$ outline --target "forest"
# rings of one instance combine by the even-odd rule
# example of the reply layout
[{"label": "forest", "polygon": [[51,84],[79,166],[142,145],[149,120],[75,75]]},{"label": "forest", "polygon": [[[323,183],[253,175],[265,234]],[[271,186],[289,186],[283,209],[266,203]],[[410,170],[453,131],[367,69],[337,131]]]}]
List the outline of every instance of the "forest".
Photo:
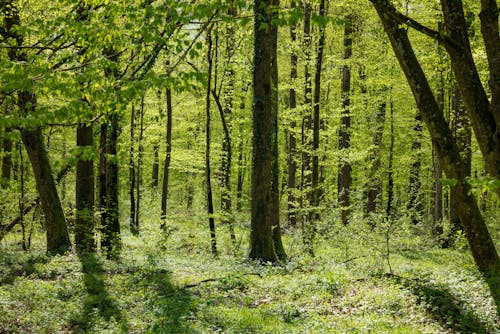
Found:
[{"label": "forest", "polygon": [[0,333],[500,333],[500,51],[499,8],[496,0],[253,0],[38,0],[0,0]]}]

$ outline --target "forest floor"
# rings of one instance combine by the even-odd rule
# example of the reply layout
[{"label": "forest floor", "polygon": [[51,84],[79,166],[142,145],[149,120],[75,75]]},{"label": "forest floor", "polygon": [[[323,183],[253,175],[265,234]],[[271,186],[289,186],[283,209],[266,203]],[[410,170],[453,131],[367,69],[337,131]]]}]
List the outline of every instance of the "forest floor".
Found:
[{"label": "forest floor", "polygon": [[43,251],[43,234],[39,230],[34,232],[31,250],[23,252],[19,244],[20,236],[13,231],[0,245],[0,333],[354,333],[500,333],[500,322],[488,290],[474,266],[468,250],[441,250],[431,244],[423,234],[419,237],[417,231],[406,232],[392,225],[382,226],[374,231],[361,228],[319,226],[315,257],[303,255],[301,233],[284,230],[284,243],[290,260],[278,265],[262,265],[246,260],[248,221],[237,226],[237,242],[235,256],[229,239],[227,226],[217,226],[219,257],[209,255],[208,226],[200,217],[180,215],[171,219],[169,233],[160,233],[157,222],[145,221],[140,236],[132,236],[124,227],[122,253],[119,261],[107,260],[98,255],[81,261],[74,253],[48,258]]}]

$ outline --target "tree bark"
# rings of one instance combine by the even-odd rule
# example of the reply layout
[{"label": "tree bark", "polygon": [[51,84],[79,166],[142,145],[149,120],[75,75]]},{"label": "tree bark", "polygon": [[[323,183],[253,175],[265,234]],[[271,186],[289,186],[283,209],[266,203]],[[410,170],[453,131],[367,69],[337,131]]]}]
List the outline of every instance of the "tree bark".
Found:
[{"label": "tree bark", "polygon": [[[290,24],[291,51],[290,58],[290,80],[291,86],[289,90],[289,107],[291,111],[292,117],[289,127],[288,136],[289,134],[288,142],[289,141],[288,150],[289,148],[288,157],[288,177],[287,181],[288,195],[288,223],[292,226],[297,226],[296,185],[297,159],[296,155],[297,145],[297,140],[295,132],[296,126],[296,122],[294,116],[296,105],[296,95],[295,86],[298,76],[297,70],[298,58],[295,45],[297,40],[296,34],[297,23]],[[296,7],[296,1],[292,0],[290,7],[293,11]]]},{"label": "tree bark", "polygon": [[[319,150],[320,128],[320,108],[321,86],[322,65],[323,61],[323,54],[325,43],[325,31],[326,25],[322,24],[319,29],[319,36],[316,59],[316,64],[314,84],[313,113],[313,146],[312,169],[312,199],[311,204],[312,208],[309,219],[312,223],[311,230],[312,238],[314,238],[315,230],[314,221],[320,220],[319,219],[320,191],[319,176],[319,157],[320,153]],[[326,0],[321,0],[319,10],[319,16],[326,17]]]},{"label": "tree bark", "polygon": [[163,177],[162,190],[161,215],[161,227],[164,228],[166,223],[167,207],[168,200],[169,174],[169,170],[171,158],[171,151],[172,129],[172,96],[171,89],[167,87],[166,92],[166,108],[167,112],[166,135],[166,153],[164,163]]},{"label": "tree bark", "polygon": [[207,46],[208,75],[206,99],[206,114],[205,133],[206,137],[205,158],[206,186],[207,202],[207,206],[210,235],[211,251],[213,255],[217,255],[217,249],[215,227],[214,215],[213,198],[211,180],[210,151],[211,137],[210,139],[211,132],[210,123],[211,119],[210,110],[210,104],[212,71],[213,62],[212,55],[212,45],[211,26],[207,31]]},{"label": "tree bark", "polygon": [[151,185],[154,189],[158,187],[159,175],[159,146],[154,144],[153,149],[153,159],[152,174]]},{"label": "tree bark", "polygon": [[[451,124],[453,135],[457,143],[460,153],[465,165],[465,172],[466,177],[471,177],[471,163],[472,159],[471,142],[471,134],[469,121],[465,113],[462,100],[458,89],[454,86],[452,93],[452,108],[453,116]],[[447,239],[444,246],[451,246],[458,231],[463,230],[463,227],[458,216],[457,204],[454,193],[450,193],[449,211],[450,229]]]},{"label": "tree bark", "polygon": [[338,175],[338,204],[341,211],[341,218],[342,224],[347,225],[349,221],[350,209],[350,187],[352,182],[351,173],[352,168],[348,159],[350,144],[350,129],[351,125],[350,104],[351,75],[349,61],[352,55],[353,18],[349,15],[346,19],[346,24],[344,28],[344,53],[343,58],[345,62],[342,68],[341,93],[342,103],[342,108],[339,133],[338,146],[341,157],[340,156]]},{"label": "tree bark", "polygon": [[277,45],[278,27],[275,25],[271,25],[270,30],[272,44],[270,52],[271,58],[271,82],[272,86],[271,95],[271,118],[272,136],[271,140],[272,152],[272,187],[271,192],[272,196],[270,208],[271,216],[273,245],[277,258],[282,261],[286,260],[287,256],[282,243],[280,221],[280,199],[279,176],[279,159],[278,126],[278,107],[279,103],[278,98],[278,66]]},{"label": "tree bark", "polygon": [[76,196],[75,205],[76,203],[75,226],[75,245],[76,249],[79,254],[89,253],[95,251],[94,231],[94,164],[92,158],[89,158],[88,150],[93,150],[93,128],[91,124],[79,123],[77,127],[76,139],[78,148],[84,152],[77,161],[76,170],[76,185],[75,190]]},{"label": "tree bark", "polygon": [[135,197],[136,179],[135,152],[135,121],[136,117],[135,106],[133,103],[131,107],[130,128],[130,134],[129,169],[129,179],[130,183],[129,188],[130,210],[129,213],[129,223],[130,229],[134,235],[138,232],[138,227],[135,220],[136,214],[136,201]]},{"label": "tree bark", "polygon": [[254,0],[254,54],[253,87],[254,96],[253,101],[253,132],[251,202],[251,225],[249,258],[266,262],[277,262],[277,257],[274,246],[272,228],[276,224],[272,221],[274,205],[270,203],[273,199],[273,159],[278,158],[273,156],[273,139],[274,133],[273,124],[273,84],[272,71],[274,50],[272,50],[276,45],[273,18],[276,12],[276,8],[279,4],[279,0]]},{"label": "tree bark", "polygon": [[12,141],[9,137],[12,132],[12,128],[6,128],[2,136],[3,140],[2,141],[2,148],[3,154],[2,158],[1,179],[2,183],[6,183],[10,180],[12,168],[12,151],[13,145]]},{"label": "tree bark", "polygon": [[387,190],[387,196],[386,217],[391,220],[394,192],[393,166],[394,158],[394,146],[395,142],[394,125],[394,107],[392,97],[392,87],[391,89],[390,112],[390,132],[389,155],[388,159]]},{"label": "tree bark", "polygon": [[412,223],[416,225],[420,222],[423,211],[423,205],[421,195],[421,182],[420,177],[421,161],[422,119],[419,111],[415,117],[415,124],[413,129],[414,133],[414,139],[412,143],[411,150],[413,154],[413,161],[410,167],[410,173],[408,187],[408,192],[409,196],[408,200],[407,209],[411,218]]}]

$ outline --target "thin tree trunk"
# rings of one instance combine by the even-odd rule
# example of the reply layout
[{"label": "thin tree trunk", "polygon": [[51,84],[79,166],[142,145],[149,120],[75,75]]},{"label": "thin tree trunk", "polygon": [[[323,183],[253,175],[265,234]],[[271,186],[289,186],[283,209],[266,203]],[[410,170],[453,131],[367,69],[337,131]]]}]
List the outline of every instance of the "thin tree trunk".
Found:
[{"label": "thin tree trunk", "polygon": [[208,77],[206,99],[206,122],[205,126],[206,144],[205,158],[206,180],[207,205],[209,225],[211,246],[211,251],[213,255],[217,255],[217,251],[215,227],[214,214],[213,200],[211,180],[210,157],[210,108],[211,85],[213,60],[212,57],[212,46],[211,27],[207,32],[207,41],[208,47],[207,51],[208,71]]},{"label": "thin tree trunk", "polygon": [[22,248],[25,252],[29,248],[26,243],[25,230],[24,218],[25,200],[25,180],[24,165],[24,161],[22,149],[22,145],[18,145],[19,157],[19,178],[20,182],[19,186],[20,186],[19,209],[20,224],[22,229]]},{"label": "thin tree trunk", "polygon": [[141,105],[139,117],[139,127],[138,148],[138,152],[136,170],[136,198],[135,221],[135,226],[137,233],[140,228],[140,210],[141,198],[142,176],[142,164],[144,149],[143,142],[144,126],[145,100],[145,91],[141,98]]},{"label": "thin tree trunk", "polygon": [[159,175],[159,146],[154,144],[153,149],[153,158],[152,175],[151,187],[156,188],[158,187]]},{"label": "thin tree trunk", "polygon": [[392,213],[392,209],[394,193],[393,165],[394,161],[394,146],[395,142],[394,125],[394,109],[392,97],[392,89],[391,87],[390,114],[390,132],[389,155],[388,161],[387,190],[387,197],[386,217],[391,220]]},{"label": "thin tree trunk", "polygon": [[278,259],[282,261],[286,260],[287,256],[282,243],[280,221],[280,203],[279,180],[279,165],[278,120],[278,68],[277,43],[278,29],[276,25],[270,25],[270,31],[272,44],[270,52],[271,60],[271,122],[272,131],[271,135],[272,173],[271,202],[270,208],[272,229],[272,236],[275,253]]},{"label": "thin tree trunk", "polygon": [[339,135],[338,146],[341,157],[340,156],[338,175],[338,202],[341,212],[341,218],[342,224],[347,225],[349,221],[350,209],[350,187],[352,182],[351,175],[351,166],[348,160],[350,145],[350,129],[351,125],[350,104],[351,75],[349,61],[352,55],[352,50],[353,18],[349,15],[346,19],[347,22],[344,28],[344,53],[343,58],[346,63],[342,66],[342,79],[341,83],[342,101],[342,108]]},{"label": "thin tree trunk", "polygon": [[[237,212],[241,212],[242,197],[245,173],[245,168],[244,163],[245,159],[243,143],[243,125],[240,121],[238,129],[239,133],[238,140],[238,161],[237,178],[236,201],[236,208]],[[245,94],[247,91],[247,87],[244,87],[239,109],[243,113],[246,107],[245,102]]]},{"label": "thin tree trunk", "polygon": [[[319,154],[320,122],[321,124],[320,115],[321,80],[323,58],[323,54],[325,43],[325,25],[320,25],[316,62],[316,68],[314,84],[314,92],[313,127],[313,147],[312,170],[312,200],[311,204],[313,208],[310,212],[310,216],[309,218],[311,226],[311,238],[314,239],[315,230],[314,221],[319,220],[320,191],[319,176]],[[321,0],[319,10],[319,16],[326,17],[326,0]]]},{"label": "thin tree trunk", "polygon": [[[231,138],[232,128],[233,99],[235,79],[233,66],[234,66],[233,56],[234,52],[234,26],[228,25],[226,35],[226,50],[227,68],[226,72],[227,76],[227,83],[224,90],[223,105],[219,110],[224,136],[222,143],[221,170],[221,205],[222,217],[221,222],[229,227],[230,236],[233,247],[236,248],[236,237],[235,235],[232,209],[231,186],[232,149],[232,142]],[[236,16],[236,8],[231,8],[228,12],[229,15]],[[215,86],[212,95],[216,97]]]},{"label": "thin tree trunk", "polygon": [[414,155],[414,160],[410,167],[410,173],[408,187],[408,192],[409,196],[407,208],[408,210],[413,224],[417,224],[421,221],[421,217],[423,213],[423,205],[421,197],[421,182],[420,177],[421,161],[421,157],[422,123],[422,118],[419,111],[415,117],[414,134],[414,138],[411,149]]},{"label": "thin tree trunk", "polygon": [[[370,163],[369,168],[366,210],[367,213],[375,213],[377,206],[381,202],[382,188],[381,178],[376,174],[381,167],[381,155],[386,109],[387,109],[386,102],[382,102],[379,106],[372,120],[375,127],[372,139],[372,147],[370,151]],[[375,221],[371,221],[370,224],[374,227]]]},{"label": "thin tree trunk", "polygon": [[304,68],[304,114],[302,122],[301,133],[302,157],[300,195],[300,205],[301,215],[300,219],[302,224],[303,242],[307,252],[312,254],[312,237],[308,211],[311,207],[312,198],[311,184],[312,180],[311,169],[311,154],[312,144],[311,140],[312,124],[312,80],[310,68],[312,61],[311,51],[312,47],[311,24],[311,13],[312,9],[309,0],[304,0],[302,3],[304,13],[303,34]]},{"label": "thin tree trunk", "polygon": [[11,139],[9,138],[12,133],[12,128],[6,128],[3,134],[2,139],[3,137],[2,144],[2,149],[3,153],[2,160],[1,176],[2,182],[7,182],[10,180],[12,168],[12,150],[13,144]]},{"label": "thin tree trunk", "polygon": [[129,221],[130,229],[134,235],[138,233],[138,227],[135,219],[136,217],[136,201],[135,197],[136,181],[135,151],[135,121],[136,117],[135,106],[133,103],[131,107],[130,128],[130,152],[129,159],[129,178],[130,182],[129,191],[130,204]]},{"label": "thin tree trunk", "polygon": [[[296,107],[296,96],[295,85],[298,77],[297,68],[298,59],[296,47],[297,36],[296,38],[297,23],[290,24],[291,51],[290,58],[290,80],[291,86],[289,90],[289,105],[292,115],[292,119],[290,123],[288,132],[289,136],[288,140],[289,142],[288,149],[289,147],[288,158],[288,178],[287,182],[288,194],[288,221],[291,226],[297,226],[297,208],[296,204],[297,200],[296,195],[296,174],[297,170],[296,153],[297,149],[295,127],[296,129],[296,123],[294,115],[294,110]],[[292,0],[290,9],[294,10],[296,7],[296,1]]]},{"label": "thin tree trunk", "polygon": [[[166,227],[167,203],[168,199],[169,175],[169,170],[171,158],[171,151],[172,129],[172,98],[171,89],[167,87],[166,92],[166,107],[167,113],[166,136],[166,153],[164,163],[163,177],[162,190],[161,215],[161,227],[164,228]],[[189,207],[189,202],[193,203],[188,199],[188,205]]]}]

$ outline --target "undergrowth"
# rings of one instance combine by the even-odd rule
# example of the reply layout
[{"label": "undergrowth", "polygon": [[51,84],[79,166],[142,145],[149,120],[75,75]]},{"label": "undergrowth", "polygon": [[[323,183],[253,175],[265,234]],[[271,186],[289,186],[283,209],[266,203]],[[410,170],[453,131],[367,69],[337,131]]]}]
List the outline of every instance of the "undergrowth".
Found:
[{"label": "undergrowth", "polygon": [[316,239],[316,257],[303,255],[300,232],[285,228],[284,241],[290,259],[286,263],[263,265],[246,260],[248,224],[242,218],[236,227],[238,242],[237,250],[232,248],[227,225],[218,227],[219,257],[209,255],[208,229],[202,217],[178,215],[169,219],[167,231],[160,232],[158,221],[145,220],[138,238],[123,230],[123,250],[118,261],[109,261],[98,255],[82,259],[71,253],[62,256],[48,257],[43,253],[43,236],[40,230],[33,235],[33,249],[21,251],[15,231],[0,244],[0,333],[459,333],[500,333],[500,323],[487,287],[476,270],[467,251],[437,249],[400,223],[387,240],[386,224],[372,231],[360,223],[355,227],[319,226],[321,238]]}]

